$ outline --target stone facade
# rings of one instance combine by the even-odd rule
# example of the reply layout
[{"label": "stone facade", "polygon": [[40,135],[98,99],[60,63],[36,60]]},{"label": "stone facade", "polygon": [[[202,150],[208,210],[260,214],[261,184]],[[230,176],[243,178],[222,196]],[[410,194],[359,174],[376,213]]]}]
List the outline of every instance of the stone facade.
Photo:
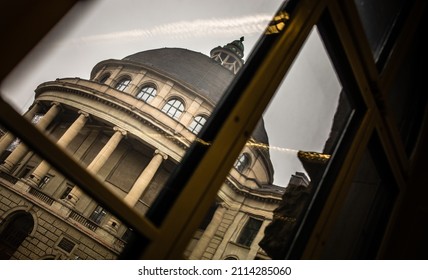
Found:
[{"label": "stone facade", "polygon": [[[200,140],[196,136],[231,80],[242,65],[243,44],[237,40],[225,46],[224,50],[227,55],[227,65],[222,65],[222,47],[217,47],[213,58],[187,50],[179,49],[161,49],[138,53],[119,60],[112,59],[100,62],[93,69],[89,80],[78,78],[65,78],[40,84],[36,90],[35,101],[24,116],[49,135],[61,147],[65,149],[84,165],[110,189],[132,207],[142,214],[146,212],[192,142]],[[0,238],[0,254],[2,258],[27,259],[116,259],[123,249],[131,231],[73,183],[71,178],[66,178],[32,152],[22,143],[13,148],[9,146],[15,139],[9,132],[0,139],[2,165],[0,167]],[[268,139],[261,121],[252,136],[251,143],[256,144],[246,146],[219,192],[216,203],[184,253],[185,257],[192,259],[249,259],[268,258],[258,245],[265,227],[272,219],[272,212],[280,203],[283,189],[273,185],[273,169],[269,158]],[[11,238],[13,231],[18,231],[17,238]],[[232,48],[238,48],[240,52],[233,54]]]}]

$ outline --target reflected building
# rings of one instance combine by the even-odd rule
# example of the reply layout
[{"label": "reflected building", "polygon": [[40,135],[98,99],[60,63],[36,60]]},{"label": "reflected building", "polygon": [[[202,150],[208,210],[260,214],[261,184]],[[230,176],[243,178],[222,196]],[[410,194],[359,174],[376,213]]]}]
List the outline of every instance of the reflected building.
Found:
[{"label": "reflected building", "polygon": [[[44,131],[61,147],[65,149],[97,176],[112,191],[140,213],[146,213],[172,171],[177,166],[207,120],[221,96],[243,64],[244,47],[242,38],[223,46],[214,48],[209,56],[186,49],[166,48],[144,51],[119,59],[104,60],[94,66],[89,79],[65,78],[43,83],[37,87],[34,103],[24,115],[27,120],[32,120],[35,126]],[[132,231],[109,213],[104,206],[85,194],[71,181],[67,179],[6,131],[0,141],[2,163],[0,167],[0,259],[116,259],[123,249]],[[269,140],[261,120],[251,138],[239,157],[218,194],[216,202],[184,252],[184,257],[192,259],[262,259],[269,258],[259,246],[265,227],[272,220],[273,210],[279,206],[284,189],[273,184],[273,169],[269,153]]]},{"label": "reflected building", "polygon": [[341,91],[330,131],[329,136],[324,145],[322,153],[318,152],[298,151],[297,156],[307,174],[299,172],[292,176],[288,185],[283,195],[281,203],[274,211],[273,220],[265,229],[265,233],[260,245],[270,258],[275,259],[284,259],[293,242],[293,238],[296,234],[312,199],[314,198],[315,192],[321,183],[322,177],[325,174],[328,163],[347,124],[348,117],[352,111],[351,107],[344,91]]}]

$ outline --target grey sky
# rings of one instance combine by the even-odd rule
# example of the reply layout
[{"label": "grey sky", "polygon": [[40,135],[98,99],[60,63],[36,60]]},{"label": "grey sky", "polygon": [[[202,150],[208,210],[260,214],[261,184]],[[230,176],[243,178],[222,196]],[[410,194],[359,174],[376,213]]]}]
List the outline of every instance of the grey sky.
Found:
[{"label": "grey sky", "polygon": [[[262,33],[265,25],[278,8],[282,1],[262,0],[207,1],[187,0],[175,1],[101,0],[96,1],[82,1],[73,10],[24,60],[2,83],[1,92],[20,112],[24,112],[33,101],[34,90],[40,83],[58,78],[71,77],[89,78],[90,71],[95,64],[102,60],[113,58],[118,59],[143,50],[166,47],[180,47],[190,49],[208,55],[211,49],[245,36],[245,52],[247,56]],[[321,151],[329,132],[340,89],[339,85],[326,55],[321,53],[322,45],[317,36],[311,36],[309,45],[284,82],[265,115],[265,122],[271,145],[271,154],[275,169],[275,184],[285,186],[294,172],[303,170],[295,155],[296,150]]]}]

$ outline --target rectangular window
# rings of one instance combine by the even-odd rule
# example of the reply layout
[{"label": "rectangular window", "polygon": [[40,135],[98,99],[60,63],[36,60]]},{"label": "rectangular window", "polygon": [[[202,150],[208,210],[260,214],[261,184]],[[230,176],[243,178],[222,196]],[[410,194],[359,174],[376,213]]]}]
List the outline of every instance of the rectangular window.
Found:
[{"label": "rectangular window", "polygon": [[60,197],[60,199],[64,199],[66,198],[73,188],[74,187],[70,184],[67,184],[67,186],[65,190]]},{"label": "rectangular window", "polygon": [[74,248],[76,244],[72,241],[67,238],[63,237],[60,241],[57,246],[58,247],[68,253],[71,253]]},{"label": "rectangular window", "polygon": [[250,217],[245,225],[242,230],[238,238],[237,243],[246,246],[250,247],[260,228],[263,221]]},{"label": "rectangular window", "polygon": [[25,167],[22,171],[21,170],[18,176],[20,178],[25,178],[30,175],[31,170],[32,172],[33,167],[30,167],[29,166]]},{"label": "rectangular window", "polygon": [[38,188],[42,189],[50,180],[50,176],[44,176],[42,180],[40,182],[38,186]]},{"label": "rectangular window", "polygon": [[90,216],[89,219],[94,222],[98,224],[100,224],[100,223],[104,217],[107,213],[102,206],[97,206]]}]

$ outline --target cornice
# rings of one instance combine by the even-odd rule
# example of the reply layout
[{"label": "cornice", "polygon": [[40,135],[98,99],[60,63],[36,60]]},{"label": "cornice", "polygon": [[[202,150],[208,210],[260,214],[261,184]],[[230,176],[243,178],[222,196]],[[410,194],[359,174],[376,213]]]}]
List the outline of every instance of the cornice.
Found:
[{"label": "cornice", "polygon": [[[185,137],[179,133],[175,133],[172,129],[168,127],[168,131],[161,127],[162,123],[154,119],[150,121],[144,117],[145,113],[142,111],[118,99],[108,95],[99,96],[103,93],[91,88],[62,81],[60,82],[49,82],[41,84],[35,91],[36,93],[36,100],[43,92],[54,91],[73,94],[99,102],[117,110],[127,114],[136,120],[151,128],[152,128],[176,144],[181,148],[185,150],[191,145],[191,141],[186,139],[186,142],[179,140],[181,139],[185,139]],[[110,100],[106,99],[107,96]],[[75,109],[81,109],[80,107]]]},{"label": "cornice", "polygon": [[283,192],[273,192],[275,191],[269,192],[263,191],[263,192],[256,189],[252,189],[242,185],[237,182],[233,177],[229,175],[226,180],[225,183],[236,193],[245,197],[253,199],[257,201],[270,202],[268,203],[280,204],[282,200],[282,198]]}]

